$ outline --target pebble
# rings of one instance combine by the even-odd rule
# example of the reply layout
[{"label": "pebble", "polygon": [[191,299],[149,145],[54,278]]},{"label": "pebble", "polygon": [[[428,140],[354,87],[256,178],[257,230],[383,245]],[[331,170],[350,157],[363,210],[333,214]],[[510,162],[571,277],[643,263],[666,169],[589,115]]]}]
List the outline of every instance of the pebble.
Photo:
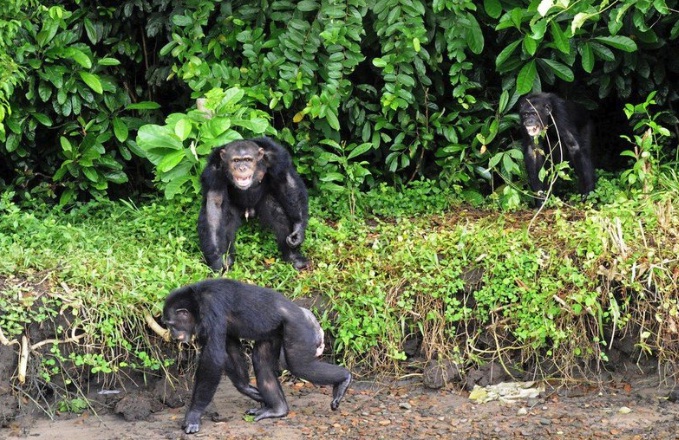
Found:
[{"label": "pebble", "polygon": [[411,404],[410,404],[406,402],[403,402],[399,404],[399,407],[403,409],[410,410],[412,408]]},{"label": "pebble", "polygon": [[528,412],[527,408],[523,407],[517,411],[517,415],[524,415],[528,414]]},{"label": "pebble", "polygon": [[546,426],[551,425],[551,420],[545,418],[541,418],[539,421],[540,424]]}]

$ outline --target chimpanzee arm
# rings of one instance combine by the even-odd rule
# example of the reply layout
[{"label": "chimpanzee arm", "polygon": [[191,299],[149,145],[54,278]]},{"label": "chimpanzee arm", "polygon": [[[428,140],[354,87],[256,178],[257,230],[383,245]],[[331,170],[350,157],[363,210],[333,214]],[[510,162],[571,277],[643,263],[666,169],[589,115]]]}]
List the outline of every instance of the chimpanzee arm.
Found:
[{"label": "chimpanzee arm", "polygon": [[200,419],[206,408],[213,398],[222,376],[226,359],[226,354],[223,342],[226,335],[211,329],[212,333],[208,338],[201,354],[195,377],[195,382],[190,406],[187,412],[182,426],[187,434],[198,432],[200,428]]},{"label": "chimpanzee arm", "polygon": [[264,137],[252,140],[264,149],[267,163],[267,174],[269,178],[271,193],[284,211],[291,224],[291,231],[286,240],[290,247],[297,247],[303,244],[305,231],[308,221],[308,196],[306,186],[294,167],[290,154],[285,149],[268,138]]},{"label": "chimpanzee arm", "polygon": [[[217,272],[222,270],[224,266],[229,267],[233,264],[235,251],[234,246],[235,234],[240,222],[240,213],[237,208],[230,203],[228,195],[228,185],[225,179],[219,175],[220,169],[218,151],[215,151],[210,157],[207,165],[201,176],[201,180],[203,195],[203,201],[198,220],[198,230],[200,246],[206,262],[210,268]],[[221,259],[228,250],[229,254],[225,265]]]}]

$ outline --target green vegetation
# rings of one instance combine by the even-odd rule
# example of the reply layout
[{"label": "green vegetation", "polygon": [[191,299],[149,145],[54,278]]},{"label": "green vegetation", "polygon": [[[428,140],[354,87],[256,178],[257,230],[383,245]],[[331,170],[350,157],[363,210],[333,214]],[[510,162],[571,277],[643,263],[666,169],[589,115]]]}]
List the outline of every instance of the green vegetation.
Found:
[{"label": "green vegetation", "polygon": [[[270,134],[288,147],[311,193],[311,215],[305,247],[314,269],[300,273],[280,260],[272,236],[250,223],[239,230],[237,263],[227,276],[281,290],[290,297],[314,297],[337,358],[358,373],[399,372],[407,365],[406,344],[416,340],[425,360],[452,360],[464,368],[494,360],[514,369],[552,363],[561,377],[606,363],[606,350],[622,337],[634,342],[640,355],[652,355],[678,369],[678,248],[676,115],[679,0],[554,1],[348,0],[299,1],[147,0],[4,0],[0,12],[0,344],[22,347],[16,389],[37,400],[49,384],[62,410],[81,411],[88,405],[77,390],[91,373],[113,382],[126,370],[158,374],[170,366],[169,346],[150,329],[169,290],[211,275],[200,259],[195,229],[198,207],[198,177],[210,148],[236,138]],[[522,153],[517,145],[515,104],[522,94],[543,89],[562,93],[594,110],[602,124],[596,146],[614,162],[621,150],[626,163],[600,174],[596,192],[574,209],[572,199],[549,199],[544,210],[527,212]],[[564,165],[546,175],[568,181],[570,169]],[[615,111],[628,118],[619,123]]]},{"label": "green vegetation", "polygon": [[[663,124],[677,124],[676,50],[679,33],[679,0],[554,1],[458,0],[348,0],[260,1],[189,0],[171,3],[164,0],[125,0],[110,4],[92,0],[8,0],[0,8],[0,188],[12,188],[17,200],[47,199],[67,206],[77,201],[148,192],[154,174],[168,197],[192,193],[207,149],[218,140],[267,132],[291,149],[301,175],[317,189],[357,195],[385,183],[399,187],[424,177],[435,179],[440,188],[457,188],[470,201],[490,193],[513,208],[525,200],[521,153],[517,145],[515,105],[520,96],[533,90],[556,91],[589,107],[604,124],[595,143],[616,156],[624,150],[637,154],[619,135],[632,139],[632,129],[614,119],[625,103],[640,105],[652,92]],[[219,109],[216,120],[209,123],[197,110],[197,100],[237,89],[240,98]],[[659,144],[661,156],[676,158],[671,142]]]},{"label": "green vegetation", "polygon": [[[515,369],[546,359],[559,366],[561,376],[606,362],[606,349],[623,336],[633,339],[641,354],[658,356],[661,362],[676,362],[677,290],[679,217],[672,191],[656,190],[654,197],[615,203],[621,197],[614,181],[603,181],[602,188],[618,194],[598,209],[575,210],[566,206],[541,212],[507,213],[450,205],[449,195],[431,192],[431,185],[420,184],[401,194],[387,188],[362,194],[365,210],[361,219],[350,214],[346,198],[324,206],[314,201],[305,249],[315,268],[299,273],[278,258],[273,237],[253,225],[246,225],[239,234],[238,259],[229,277],[276,288],[292,298],[313,297],[317,300],[322,325],[332,337],[337,358],[360,374],[402,371],[407,365],[404,343],[415,337],[426,359],[450,359],[467,368],[496,359]],[[94,202],[66,213],[44,207],[30,212],[19,210],[6,193],[0,201],[0,279],[5,293],[0,300],[0,327],[8,340],[25,334],[42,337],[27,342],[37,349],[30,353],[29,380],[61,384],[66,391],[83,374],[95,373],[113,379],[126,367],[149,373],[162,372],[174,359],[163,352],[169,347],[145,323],[147,313],[158,318],[164,297],[174,288],[210,276],[200,257],[195,238],[196,202],[179,196],[170,203],[152,200],[138,207],[128,202]],[[51,331],[26,333],[37,323]],[[382,203],[395,207],[396,214],[385,215]],[[414,201],[406,207],[402,199]]]}]

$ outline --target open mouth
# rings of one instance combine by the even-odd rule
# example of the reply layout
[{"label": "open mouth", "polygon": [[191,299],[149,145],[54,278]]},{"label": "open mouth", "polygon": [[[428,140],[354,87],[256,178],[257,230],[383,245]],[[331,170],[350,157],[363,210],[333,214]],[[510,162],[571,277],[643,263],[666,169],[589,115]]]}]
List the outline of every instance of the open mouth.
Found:
[{"label": "open mouth", "polygon": [[238,177],[234,176],[234,181],[235,185],[241,189],[246,189],[250,187],[253,181],[252,176],[244,177]]},{"label": "open mouth", "polygon": [[525,127],[527,132],[529,136],[534,137],[538,136],[541,132],[542,131],[540,126],[538,125],[530,125],[532,126],[527,126]]}]

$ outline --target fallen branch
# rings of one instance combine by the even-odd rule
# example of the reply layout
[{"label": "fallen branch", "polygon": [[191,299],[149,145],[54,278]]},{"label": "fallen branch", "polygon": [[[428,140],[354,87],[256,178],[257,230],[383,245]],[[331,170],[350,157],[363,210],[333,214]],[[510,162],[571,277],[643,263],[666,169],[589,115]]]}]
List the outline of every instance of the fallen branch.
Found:
[{"label": "fallen branch", "polygon": [[1,327],[0,329],[0,344],[7,346],[16,344],[20,346],[20,342],[16,339],[8,340],[3,333]]},{"label": "fallen branch", "polygon": [[22,335],[21,342],[21,347],[19,360],[18,371],[18,379],[21,384],[25,383],[27,367],[28,364],[29,346],[28,338],[24,335]]},{"label": "fallen branch", "polygon": [[159,336],[164,340],[168,342],[171,340],[170,334],[169,330],[166,329],[160,326],[152,316],[148,313],[144,314],[144,318],[148,326]]}]

